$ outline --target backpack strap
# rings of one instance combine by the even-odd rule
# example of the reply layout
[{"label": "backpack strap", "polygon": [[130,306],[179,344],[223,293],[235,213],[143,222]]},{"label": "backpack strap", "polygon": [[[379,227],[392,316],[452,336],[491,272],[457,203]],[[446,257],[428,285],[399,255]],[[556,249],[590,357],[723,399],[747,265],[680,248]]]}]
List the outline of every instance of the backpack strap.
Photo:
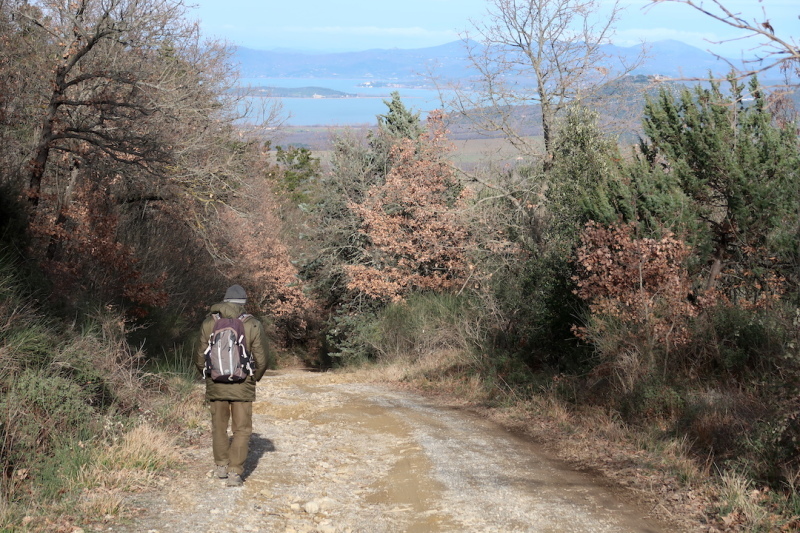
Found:
[{"label": "backpack strap", "polygon": [[[211,351],[212,347],[212,343],[214,335],[213,326],[212,330],[209,336],[208,341],[208,345],[204,353],[206,357]],[[210,315],[213,319],[215,324],[221,317],[219,313],[213,313]],[[205,370],[204,372],[204,379],[205,377]]]}]

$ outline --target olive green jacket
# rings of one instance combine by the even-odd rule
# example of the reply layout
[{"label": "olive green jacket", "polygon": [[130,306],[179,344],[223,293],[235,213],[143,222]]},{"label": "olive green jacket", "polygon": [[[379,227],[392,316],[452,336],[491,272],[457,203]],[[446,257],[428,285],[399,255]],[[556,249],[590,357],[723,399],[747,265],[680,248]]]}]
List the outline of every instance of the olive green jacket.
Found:
[{"label": "olive green jacket", "polygon": [[[206,377],[206,400],[213,401],[221,400],[230,401],[255,401],[256,382],[260,380],[269,366],[274,366],[274,358],[270,348],[261,321],[249,315],[244,321],[246,348],[251,355],[255,364],[253,376],[248,376],[244,382],[238,383],[217,383]],[[210,308],[210,312],[203,322],[200,333],[200,340],[195,358],[195,365],[201,375],[205,366],[205,359],[204,355],[214,324],[213,314],[218,314],[223,318],[237,318],[245,312],[242,305],[227,302],[223,302],[214,305]]]}]

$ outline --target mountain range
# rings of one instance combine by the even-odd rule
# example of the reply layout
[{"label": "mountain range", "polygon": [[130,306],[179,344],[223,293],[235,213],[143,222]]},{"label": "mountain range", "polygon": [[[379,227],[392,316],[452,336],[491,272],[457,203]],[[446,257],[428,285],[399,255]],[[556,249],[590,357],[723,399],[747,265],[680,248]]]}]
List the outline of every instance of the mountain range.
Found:
[{"label": "mountain range", "polygon": [[[329,78],[374,80],[380,82],[401,82],[405,84],[422,84],[430,73],[443,80],[464,80],[475,74],[470,70],[464,41],[455,41],[439,46],[415,49],[375,49],[356,52],[332,53],[310,53],[287,50],[258,50],[240,47],[235,50],[234,60],[239,64],[241,75],[247,78],[299,78],[318,79]],[[711,71],[714,75],[725,75],[736,61],[721,59],[706,51],[675,40],[664,40],[648,44],[646,60],[630,74],[655,75],[676,78],[706,78]],[[627,47],[608,45],[602,50],[608,57],[608,68],[619,60],[631,62],[641,53],[641,46]]]}]

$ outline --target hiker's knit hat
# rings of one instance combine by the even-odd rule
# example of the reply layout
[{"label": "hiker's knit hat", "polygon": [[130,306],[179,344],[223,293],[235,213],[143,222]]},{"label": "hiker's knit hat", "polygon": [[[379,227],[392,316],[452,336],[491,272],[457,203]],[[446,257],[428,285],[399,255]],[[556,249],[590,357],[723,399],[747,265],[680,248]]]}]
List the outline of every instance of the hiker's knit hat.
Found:
[{"label": "hiker's knit hat", "polygon": [[227,302],[244,305],[246,302],[247,296],[245,290],[240,285],[236,284],[228,288],[226,292],[224,297],[224,301]]}]

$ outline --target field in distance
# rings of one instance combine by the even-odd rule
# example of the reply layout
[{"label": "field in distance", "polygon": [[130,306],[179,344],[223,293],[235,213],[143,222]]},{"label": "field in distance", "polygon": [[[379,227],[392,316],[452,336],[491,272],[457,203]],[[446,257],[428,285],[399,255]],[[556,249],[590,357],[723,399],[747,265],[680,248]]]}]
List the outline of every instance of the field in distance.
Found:
[{"label": "field in distance", "polygon": [[[285,148],[292,146],[306,148],[312,151],[315,157],[319,158],[323,166],[327,166],[332,148],[330,139],[336,134],[348,129],[360,136],[366,136],[367,130],[374,129],[374,125],[364,125],[344,128],[339,126],[303,126],[285,127],[278,131],[272,142],[273,149],[278,146]],[[512,161],[516,159],[516,154],[513,148],[505,138],[492,138],[478,137],[474,138],[452,140],[453,151],[451,155],[453,162],[463,169],[474,168],[482,163],[490,160],[495,162]],[[542,145],[541,137],[528,137],[534,145]]]}]

